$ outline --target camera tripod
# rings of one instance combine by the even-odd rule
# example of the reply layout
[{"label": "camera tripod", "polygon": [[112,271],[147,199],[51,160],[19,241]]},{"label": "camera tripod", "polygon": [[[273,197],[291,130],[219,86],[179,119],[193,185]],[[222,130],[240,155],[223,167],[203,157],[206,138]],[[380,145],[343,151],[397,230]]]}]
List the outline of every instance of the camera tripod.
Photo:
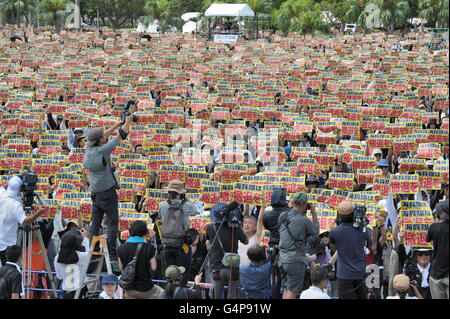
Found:
[{"label": "camera tripod", "polygon": [[[22,270],[22,280],[24,284],[25,292],[25,296],[28,300],[30,295],[32,268],[32,249],[33,231],[35,231],[37,235],[39,242],[40,247],[44,260],[52,289],[53,295],[57,299],[57,291],[56,286],[51,267],[49,261],[47,252],[44,244],[42,234],[40,230],[40,226],[38,222],[34,221],[32,225],[25,227],[21,225],[19,227],[18,241],[17,242],[18,244],[22,244],[22,261],[23,265]],[[24,208],[26,214],[28,215],[33,209],[33,205],[26,204]],[[43,204],[39,197],[36,193],[33,193],[33,197],[36,196],[38,200],[40,205],[43,206]],[[24,276],[27,272],[28,276]]]}]

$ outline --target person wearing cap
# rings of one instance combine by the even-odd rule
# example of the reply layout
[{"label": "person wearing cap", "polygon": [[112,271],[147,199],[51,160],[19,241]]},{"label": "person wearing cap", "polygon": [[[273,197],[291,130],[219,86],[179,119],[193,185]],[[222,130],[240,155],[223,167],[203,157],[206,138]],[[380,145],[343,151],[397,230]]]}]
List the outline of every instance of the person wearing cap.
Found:
[{"label": "person wearing cap", "polygon": [[102,291],[99,296],[98,299],[119,299],[118,294],[117,296],[116,292],[118,288],[118,279],[116,275],[112,274],[107,274],[105,275],[104,275],[101,282],[102,290]]},{"label": "person wearing cap", "polygon": [[129,239],[118,247],[118,257],[119,267],[122,272],[125,267],[133,258],[140,243],[142,245],[138,255],[135,271],[135,277],[131,288],[123,291],[123,295],[124,299],[162,299],[163,293],[163,289],[157,285],[152,281],[152,276],[151,272],[157,270],[156,249],[153,245],[147,242],[144,237],[154,237],[155,233],[148,229],[147,223],[141,220],[136,220],[129,226]]},{"label": "person wearing cap", "polygon": [[67,128],[67,126],[65,122],[64,121],[64,116],[61,114],[57,115],[56,120],[56,122],[51,112],[49,106],[47,109],[47,115],[46,128],[50,130],[66,130]]},{"label": "person wearing cap", "polygon": [[169,265],[165,271],[165,275],[167,282],[164,290],[167,299],[201,299],[201,289],[200,285],[202,278],[202,274],[195,275],[194,284],[192,289],[180,285],[180,282],[185,271],[185,267],[179,267],[175,265]]},{"label": "person wearing cap", "polygon": [[436,206],[436,222],[430,225],[426,237],[426,242],[433,242],[433,251],[431,259],[430,280],[430,287],[432,299],[449,299],[449,199],[441,202]]},{"label": "person wearing cap", "polygon": [[[404,272],[410,279],[411,286],[415,286],[420,294],[424,299],[431,299],[431,294],[429,282],[430,268],[430,263],[432,251],[432,247],[413,247],[411,257],[407,259],[405,263]],[[399,258],[400,260],[404,258],[404,252],[400,251],[399,254]],[[410,294],[415,294],[416,289],[411,289]],[[401,246],[402,249],[405,246]]]},{"label": "person wearing cap", "polygon": [[[291,201],[292,209],[286,211],[281,214],[278,221],[280,237],[279,246],[279,256],[278,265],[281,271],[281,281],[284,288],[283,299],[295,299],[303,286],[306,267],[306,244],[309,237],[317,235],[319,231],[319,224],[314,204],[308,202],[308,196],[303,192],[299,192],[294,194]],[[310,208],[313,221],[306,217],[306,212]]]},{"label": "person wearing cap", "polygon": [[312,175],[308,175],[308,176],[305,181],[305,185],[308,191],[309,194],[314,188],[318,188],[320,183],[316,176]]},{"label": "person wearing cap", "polygon": [[349,201],[343,201],[337,206],[338,219],[337,217],[338,226],[330,230],[330,246],[332,250],[336,250],[338,254],[337,261],[337,274],[336,272],[339,299],[366,299],[366,288],[364,278],[366,271],[366,262],[365,247],[369,249],[372,245],[372,239],[370,233],[359,228],[353,227],[353,204]]},{"label": "person wearing cap", "polygon": [[399,274],[393,277],[393,286],[396,292],[396,296],[389,296],[385,298],[388,299],[423,299],[421,298],[408,296],[407,294],[410,288],[410,282],[409,277],[403,274]]},{"label": "person wearing cap", "polygon": [[[72,147],[76,147],[75,144],[76,140],[82,137],[87,137],[83,134],[85,134],[85,131],[81,128],[76,128],[72,130],[68,130],[68,141],[70,146]],[[88,130],[87,129],[86,134],[90,131]]]},{"label": "person wearing cap", "polygon": [[382,159],[383,153],[381,149],[376,149],[372,151],[372,157],[375,157],[376,164]]},{"label": "person wearing cap", "polygon": [[[165,215],[171,206],[176,205],[180,205],[184,215],[184,229],[186,232],[189,228],[189,217],[197,215],[198,211],[194,204],[186,199],[186,190],[184,187],[184,183],[178,180],[171,180],[165,188],[168,192],[168,200],[159,203],[159,217],[163,220]],[[190,245],[183,244],[181,247],[173,247],[163,246],[163,253],[165,260],[165,265],[172,265],[183,266],[186,270],[180,285],[186,286],[189,276],[192,253]]]},{"label": "person wearing cap", "polygon": [[385,160],[383,158],[378,161],[377,166],[379,168],[382,170],[382,178],[389,179],[390,177],[389,167],[390,167],[389,163],[386,158]]},{"label": "person wearing cap", "polygon": [[[110,159],[111,154],[120,141],[126,138],[133,118],[133,114],[126,117],[125,124],[120,120],[110,128],[105,131],[101,128],[96,127],[91,129],[87,137],[87,145],[83,162],[84,167],[89,170],[92,205],[92,216],[90,232],[90,241],[94,235],[98,237],[104,214],[106,213],[107,219],[107,244],[110,256],[111,264],[114,271],[118,272],[117,257],[116,246],[117,248],[118,224],[119,217],[118,210],[118,201],[117,190],[118,184],[114,174],[114,169]],[[108,143],[107,140],[116,129],[119,133],[117,137],[112,137]]]},{"label": "person wearing cap", "polygon": [[17,240],[18,227],[20,223],[25,227],[31,225],[41,214],[45,212],[45,207],[41,207],[36,213],[30,213],[28,217],[24,210],[22,202],[18,197],[19,193],[23,190],[23,180],[18,176],[13,176],[8,182],[8,186],[6,191],[3,191],[0,197],[0,259],[3,266],[6,262],[6,248],[15,244],[16,244]]}]

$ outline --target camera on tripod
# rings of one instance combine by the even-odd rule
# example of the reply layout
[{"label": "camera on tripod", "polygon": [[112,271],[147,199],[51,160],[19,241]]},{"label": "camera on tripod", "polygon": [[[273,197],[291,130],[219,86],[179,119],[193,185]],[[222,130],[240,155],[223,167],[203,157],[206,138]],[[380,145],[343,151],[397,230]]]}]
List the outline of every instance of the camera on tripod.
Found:
[{"label": "camera on tripod", "polygon": [[35,172],[30,171],[25,172],[21,177],[23,184],[22,184],[24,203],[24,208],[27,209],[32,209],[34,201],[35,191],[37,187],[38,178]]},{"label": "camera on tripod", "polygon": [[[131,115],[130,109],[132,105],[133,106],[136,105],[136,102],[132,100],[128,100],[125,104],[124,109],[121,116],[121,120],[124,124],[127,116]],[[133,122],[137,122],[138,121],[138,117],[137,115],[133,115]]]},{"label": "camera on tripod", "polygon": [[370,222],[366,216],[366,207],[362,205],[355,204],[353,210],[353,226],[356,228],[361,228],[365,229],[366,225]]},{"label": "camera on tripod", "polygon": [[229,204],[225,206],[221,213],[221,215],[223,218],[225,222],[227,222],[229,227],[242,227],[243,215],[240,208],[238,202],[234,201]]}]

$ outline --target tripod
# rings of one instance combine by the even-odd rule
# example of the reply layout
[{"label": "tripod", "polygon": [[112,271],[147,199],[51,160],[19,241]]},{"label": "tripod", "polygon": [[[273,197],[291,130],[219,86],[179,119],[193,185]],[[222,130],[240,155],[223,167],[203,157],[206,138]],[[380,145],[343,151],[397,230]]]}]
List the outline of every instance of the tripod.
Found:
[{"label": "tripod", "polygon": [[[39,242],[40,248],[42,253],[52,288],[53,296],[57,298],[57,291],[54,279],[50,265],[46,249],[44,244],[42,235],[39,223],[35,221],[32,225],[24,227],[25,226],[19,226],[18,243],[22,243],[22,248],[23,252],[22,255],[23,265],[22,276],[22,280],[25,281],[25,273],[29,273],[26,278],[26,282],[24,282],[25,292],[26,299],[29,299],[30,293],[31,284],[32,256],[32,247],[33,231],[35,231],[37,235]],[[27,205],[27,202],[24,209],[27,216],[33,209],[33,205]],[[33,192],[32,197],[36,196],[38,200],[40,205],[43,206],[42,202],[37,194]],[[27,243],[29,247],[27,251]]]}]

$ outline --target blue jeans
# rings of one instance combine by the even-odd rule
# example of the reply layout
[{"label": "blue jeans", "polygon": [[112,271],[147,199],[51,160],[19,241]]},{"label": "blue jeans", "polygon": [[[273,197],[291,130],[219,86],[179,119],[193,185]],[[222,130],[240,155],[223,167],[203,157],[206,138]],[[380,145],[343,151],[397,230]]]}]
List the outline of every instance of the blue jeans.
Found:
[{"label": "blue jeans", "polygon": [[182,276],[182,280],[180,282],[180,286],[185,287],[188,281],[190,270],[192,254],[192,250],[190,246],[188,246],[188,252],[186,253],[184,252],[183,247],[176,248],[165,246],[163,249],[164,258],[165,263],[164,270],[171,265],[181,266],[185,268],[185,271]]}]

